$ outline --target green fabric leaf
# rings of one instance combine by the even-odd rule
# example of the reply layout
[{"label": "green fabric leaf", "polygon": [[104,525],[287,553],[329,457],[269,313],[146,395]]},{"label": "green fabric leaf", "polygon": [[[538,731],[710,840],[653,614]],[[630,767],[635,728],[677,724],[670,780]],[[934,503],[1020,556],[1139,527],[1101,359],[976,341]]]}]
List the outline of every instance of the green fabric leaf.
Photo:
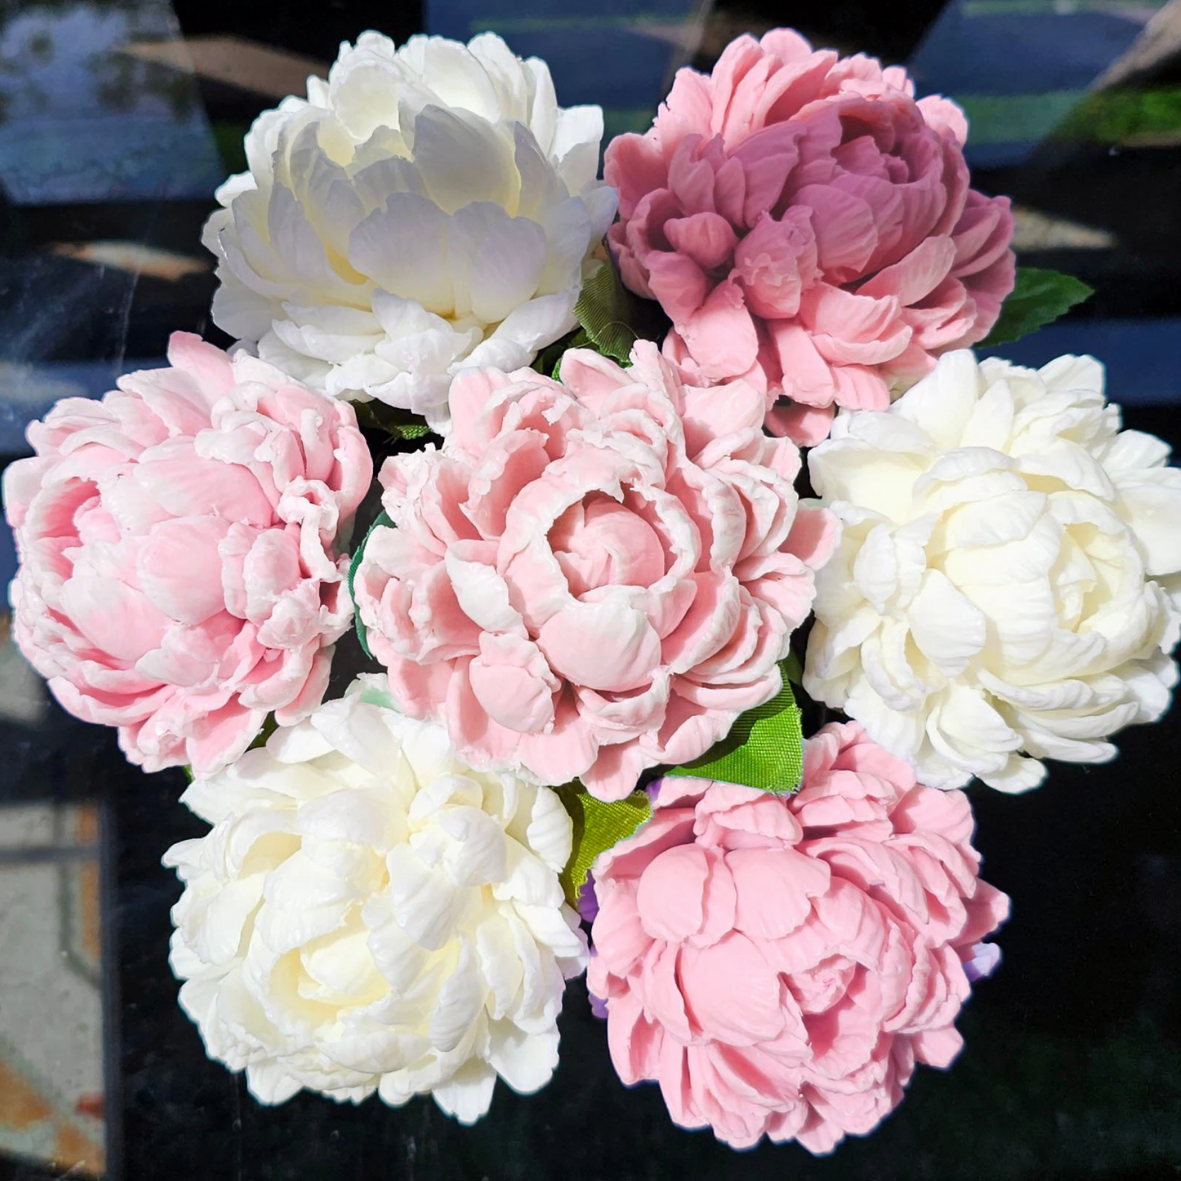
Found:
[{"label": "green fabric leaf", "polygon": [[586,347],[589,342],[584,331],[579,327],[539,351],[530,368],[545,376],[555,378],[563,356],[569,348]]},{"label": "green fabric leaf", "polygon": [[378,526],[392,527],[393,523],[384,509],[376,518],[353,555],[348,574],[348,592],[354,604],[354,620],[357,636],[361,646],[367,657],[375,659],[367,644],[367,630],[356,607],[356,600],[354,592],[354,584],[355,576],[370,536]]},{"label": "green fabric leaf", "polygon": [[[591,342],[584,329],[579,328],[569,341],[568,348],[585,348],[592,347]],[[566,349],[557,356],[548,374],[555,381],[560,380],[561,365]]]},{"label": "green fabric leaf", "polygon": [[1016,269],[1016,287],[1004,301],[999,318],[986,339],[978,347],[985,348],[1015,341],[1063,315],[1066,311],[1093,295],[1093,289],[1074,277],[1048,269],[1020,267]]},{"label": "green fabric leaf", "polygon": [[667,775],[705,778],[780,793],[794,793],[801,785],[803,770],[803,743],[801,711],[795,701],[788,674],[784,668],[783,684],[779,693],[767,703],[741,715],[725,738],[695,761],[669,769]]},{"label": "green fabric leaf", "polygon": [[353,403],[359,425],[364,428],[380,430],[398,440],[412,441],[424,438],[432,432],[425,419],[406,410],[389,406],[379,401],[374,400],[369,402]]},{"label": "green fabric leaf", "polygon": [[656,341],[663,339],[671,324],[658,302],[636,296],[625,287],[608,252],[608,256],[583,284],[573,312],[580,327],[539,352],[531,367],[541,373],[559,380],[561,362],[567,350],[578,348],[589,348],[625,366],[630,363],[631,349],[637,339]]},{"label": "green fabric leaf", "polygon": [[608,260],[602,264],[584,284],[574,310],[577,319],[591,347],[622,364],[628,363],[632,346],[637,338],[637,333],[632,326],[637,318],[633,308],[634,298],[623,285],[612,262]]},{"label": "green fabric leaf", "polygon": [[633,834],[653,814],[646,791],[638,790],[622,800],[608,804],[593,797],[578,783],[556,789],[572,820],[574,826],[572,856],[559,878],[570,905],[577,908],[578,896],[596,859],[600,853]]},{"label": "green fabric leaf", "polygon": [[782,670],[785,677],[791,684],[802,686],[803,668],[799,655],[794,651],[789,651],[788,655],[782,663]]}]

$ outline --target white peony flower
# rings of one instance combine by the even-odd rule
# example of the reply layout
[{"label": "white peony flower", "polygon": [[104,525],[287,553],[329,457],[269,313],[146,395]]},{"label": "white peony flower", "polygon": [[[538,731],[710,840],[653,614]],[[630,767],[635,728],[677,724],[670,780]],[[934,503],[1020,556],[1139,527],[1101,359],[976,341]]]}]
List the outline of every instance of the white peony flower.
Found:
[{"label": "white peony flower", "polygon": [[508,776],[475,772],[457,760],[441,727],[420,723],[374,702],[374,678],[364,678],[347,697],[323,705],[304,723],[278,732],[227,770],[190,786],[183,800],[214,828],[204,838],[178,843],[164,856],[186,885],[173,913],[172,967],[182,984],[180,1004],[199,1027],[209,1055],[246,1074],[250,1091],[264,1103],[280,1103],[304,1087],[340,1100],[359,1101],[375,1091],[392,1106],[429,1091],[442,1109],[467,1124],[486,1113],[498,1073],[516,1092],[531,1093],[547,1083],[558,1061],[558,1020],[565,980],[583,971],[587,945],[557,879],[571,852],[572,822],[555,794]]},{"label": "white peony flower", "polygon": [[1157,720],[1166,709],[1177,673],[1168,655],[1177,641],[1181,608],[1181,471],[1166,466],[1169,448],[1154,436],[1120,429],[1119,408],[1104,402],[1102,365],[1090,358],[1062,357],[1037,371],[959,351],[943,356],[934,371],[886,411],[859,411],[837,418],[832,437],[809,454],[810,480],[843,522],[842,545],[817,580],[816,623],[808,648],[804,686],[812,696],[860,721],[875,740],[914,765],[922,783],[957,788],[976,775],[995,788],[1016,793],[1037,785],[1046,774],[1040,758],[1102,763],[1117,753],[1107,738],[1128,723]]},{"label": "white peony flower", "polygon": [[213,319],[225,330],[257,346],[260,356],[328,394],[362,400],[375,399],[425,415],[437,429],[445,429],[448,379],[463,366],[521,367],[575,325],[573,311],[588,260],[615,215],[616,192],[596,179],[603,122],[599,106],[559,108],[548,68],[540,59],[521,60],[494,34],[477,35],[468,46],[438,37],[415,36],[399,49],[385,36],[367,31],[354,47],[344,44],[326,82],[311,76],[306,100],[292,96],[259,117],[245,140],[249,171],[229,178],[216,194],[221,206],[205,225],[204,242],[219,258]]}]

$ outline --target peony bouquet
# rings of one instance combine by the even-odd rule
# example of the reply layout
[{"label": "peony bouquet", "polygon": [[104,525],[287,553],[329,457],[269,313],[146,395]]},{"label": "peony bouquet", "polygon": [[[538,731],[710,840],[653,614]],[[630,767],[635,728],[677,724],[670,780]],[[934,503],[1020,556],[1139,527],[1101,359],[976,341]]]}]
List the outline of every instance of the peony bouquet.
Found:
[{"label": "peony bouquet", "polygon": [[1065,356],[1036,371],[972,353],[1051,319],[1087,293],[1075,279],[1015,268],[1009,202],[970,187],[962,110],[872,59],[816,50],[791,30],[731,43],[709,76],[682,69],[650,129],[609,142],[600,181],[601,111],[559,107],[545,63],[517,58],[499,38],[390,40],[365,32],[308,91],[260,117],[245,140],[249,171],[225,181],[204,235],[219,264],[213,319],[239,342],[228,354],[184,332],[173,336],[166,368],[130,374],[100,401],[67,398],[28,430],[35,455],[7,468],[3,495],[22,561],[11,591],[16,641],[68,712],[116,728],[126,758],[150,771],[187,766],[186,804],[210,829],[163,854],[182,880],[170,961],[206,1048],[270,1104],[304,1090],[397,1106],[423,1093],[464,1124],[487,1112],[498,1078],[521,1094],[542,1089],[556,1068],[565,982],[583,973],[621,1082],[657,1081],[673,1120],[739,1147],[793,1139],[816,1154],[874,1128],[900,1101],[917,1063],[948,1067],[962,1044],[954,1023],[975,982],[996,967],[1008,899],[980,877],[967,784],[1020,793],[1039,785],[1050,761],[1107,762],[1116,732],[1168,709],[1181,616],[1181,476],[1159,439],[1122,428],[1096,360]]}]

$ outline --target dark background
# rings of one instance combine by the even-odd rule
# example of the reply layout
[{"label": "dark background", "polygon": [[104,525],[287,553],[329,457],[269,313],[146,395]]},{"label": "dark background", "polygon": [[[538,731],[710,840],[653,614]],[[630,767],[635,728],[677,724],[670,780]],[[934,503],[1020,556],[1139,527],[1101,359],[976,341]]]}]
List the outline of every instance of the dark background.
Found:
[{"label": "dark background", "polygon": [[[106,1088],[110,1176],[131,1181],[221,1179],[682,1178],[973,1179],[1181,1177],[1181,751],[1176,712],[1158,726],[1123,733],[1119,761],[1097,770],[1055,765],[1045,787],[1017,799],[983,789],[973,792],[987,879],[1013,896],[1013,918],[1000,935],[1004,964],[978,988],[960,1021],[968,1046],[948,1073],[920,1067],[905,1103],[870,1139],[849,1141],[819,1160],[794,1145],[737,1153],[671,1125],[656,1087],[622,1088],[609,1063],[603,1026],[590,1015],[581,981],[567,991],[560,1068],[547,1090],[525,1099],[498,1085],[490,1114],[472,1130],[459,1127],[425,1099],[394,1112],[374,1098],[356,1108],[304,1094],[273,1110],[254,1103],[241,1080],[206,1059],[196,1030],[179,1009],[167,962],[168,912],[180,889],[158,860],[169,844],[204,830],[177,802],[184,780],[178,771],[147,777],[124,763],[110,732],[76,723],[52,707],[37,725],[0,722],[0,802],[88,798],[104,802],[108,1066]],[[83,168],[66,138],[52,167],[17,184],[10,128],[37,84],[48,90],[29,118],[45,144],[60,96],[51,62],[106,71],[105,60],[58,44],[41,81],[23,66],[35,46],[2,41],[31,17],[52,23],[75,9],[145,21],[150,37],[231,35],[329,63],[340,41],[374,26],[400,40],[423,27],[465,37],[491,23],[519,51],[549,58],[562,102],[603,101],[610,129],[643,125],[678,59],[707,68],[731,35],[790,23],[820,43],[910,63],[921,86],[959,97],[973,117],[975,184],[1035,212],[1020,262],[1072,271],[1098,287],[1094,298],[1057,326],[1001,352],[1025,363],[1092,348],[1109,363],[1112,399],[1125,404],[1125,423],[1181,444],[1181,13],[1146,49],[1144,6],[1005,0],[727,4],[700,11],[674,0],[644,7],[675,30],[671,40],[628,28],[628,3],[531,0],[524,4],[383,4],[330,0],[279,4],[222,0],[0,3],[0,366],[0,447],[8,460],[25,451],[19,433],[37,406],[37,380],[76,380],[99,395],[115,372],[162,358],[168,332],[180,327],[228,344],[206,318],[214,281],[206,265],[176,278],[62,255],[57,244],[124,241],[192,260],[213,197],[197,153],[191,183],[173,185],[180,150],[130,157],[112,138],[109,185],[70,186]],[[123,63],[100,77],[97,111],[133,126],[145,109],[168,132],[197,125],[218,173],[241,169],[240,135],[276,99],[224,80]],[[0,1179],[61,1175],[24,1159],[0,1157]]]}]

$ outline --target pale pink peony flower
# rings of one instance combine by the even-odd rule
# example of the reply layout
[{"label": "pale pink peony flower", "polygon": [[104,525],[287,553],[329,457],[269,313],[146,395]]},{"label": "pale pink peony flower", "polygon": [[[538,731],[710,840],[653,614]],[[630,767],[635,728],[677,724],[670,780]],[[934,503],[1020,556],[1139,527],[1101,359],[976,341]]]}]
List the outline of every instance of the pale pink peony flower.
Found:
[{"label": "pale pink peony flower", "polygon": [[825,437],[835,406],[883,409],[893,391],[927,374],[939,353],[984,339],[1014,283],[1013,224],[1008,198],[989,198],[971,189],[963,152],[968,123],[958,105],[935,95],[915,102],[913,84],[900,66],[883,70],[876,59],[815,50],[792,30],[777,29],[758,40],[744,34],[728,46],[709,77],[683,68],[648,133],[619,135],[606,150],[605,179],[619,190],[620,217],[609,233],[626,284],[637,293],[658,300],[674,323],[665,352],[698,385],[745,376],[766,392],[769,429],[809,445]]},{"label": "pale pink peony flower", "polygon": [[587,350],[566,352],[559,383],[532,372],[471,371],[456,378],[449,395],[453,427],[442,448],[389,458],[380,473],[385,508],[396,527],[371,532],[352,588],[374,655],[388,667],[391,694],[408,714],[444,722],[461,757],[480,769],[512,770],[551,786],[577,778],[604,800],[626,796],[645,767],[696,758],[727,733],[738,714],[771,698],[782,685],[777,663],[812,606],[814,573],[835,545],[834,521],[824,510],[799,508],[793,485],[800,459],[794,444],[762,433],[763,397],[747,383],[705,392],[684,386],[651,342],[638,342],[630,370]]},{"label": "pale pink peony flower", "polygon": [[588,984],[592,996],[605,1000],[611,1057],[624,1083],[657,1080],[674,1121],[687,1128],[712,1127],[717,1137],[736,1147],[794,1139],[814,1153],[829,1153],[846,1134],[867,1134],[899,1103],[916,1061],[947,1067],[963,1043],[953,1023],[969,992],[969,979],[987,973],[1000,957],[984,940],[1008,915],[1008,898],[978,878],[980,856],[969,844],[974,822],[966,795],[917,786],[911,768],[870,741],[856,723],[827,726],[806,744],[804,788],[789,798],[700,779],[666,778],[659,782],[652,821],[598,858],[594,870],[598,906]]},{"label": "pale pink peony flower", "polygon": [[348,564],[332,547],[372,482],[372,462],[350,406],[309,391],[273,367],[246,355],[229,356],[188,333],[175,333],[168,348],[171,367],[130,374],[100,401],[68,397],[27,430],[36,455],[13,463],[4,473],[5,510],[16,537],[21,566],[11,588],[16,642],[65,708],[83,720],[117,726],[125,755],[150,771],[189,762],[197,776],[212,774],[237,758],[257,735],[269,711],[284,726],[305,717],[321,700],[328,680],[332,645],[350,626],[351,606],[342,583]]}]

